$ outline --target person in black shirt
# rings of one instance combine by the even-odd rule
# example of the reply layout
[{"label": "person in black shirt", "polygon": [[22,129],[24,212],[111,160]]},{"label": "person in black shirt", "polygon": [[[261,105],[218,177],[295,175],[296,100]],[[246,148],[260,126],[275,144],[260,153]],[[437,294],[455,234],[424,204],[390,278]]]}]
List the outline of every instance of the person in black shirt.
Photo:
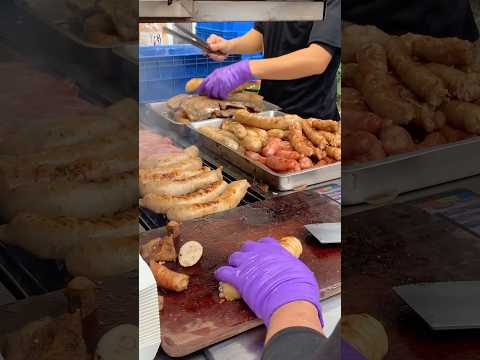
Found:
[{"label": "person in black shirt", "polygon": [[408,32],[438,37],[457,37],[466,40],[475,41],[480,37],[473,15],[469,0],[458,0],[454,2],[447,0],[405,0],[401,1],[381,0],[367,0],[363,1],[353,0],[343,0],[342,20],[358,24],[375,25],[384,31],[391,34],[403,34]]},{"label": "person in black shirt", "polygon": [[326,0],[326,15],[324,21],[306,22],[258,22],[253,29],[242,37],[227,40],[212,34],[207,41],[214,52],[208,55],[213,59],[221,62],[230,54],[251,54],[263,50],[265,59],[253,60],[245,60],[216,70],[206,78],[199,89],[200,94],[218,98],[226,98],[229,92],[241,84],[255,78],[262,79],[260,94],[268,101],[280,106],[284,112],[297,114],[303,117],[314,117],[326,119],[338,119],[339,115],[336,104],[336,76],[340,61],[341,43],[341,25],[340,20],[341,0]]}]

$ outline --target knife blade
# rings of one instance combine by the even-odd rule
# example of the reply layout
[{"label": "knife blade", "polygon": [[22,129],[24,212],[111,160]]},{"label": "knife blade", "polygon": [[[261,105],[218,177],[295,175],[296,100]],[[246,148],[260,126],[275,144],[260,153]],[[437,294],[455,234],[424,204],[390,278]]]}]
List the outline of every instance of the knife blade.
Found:
[{"label": "knife blade", "polygon": [[320,223],[318,224],[308,224],[304,226],[320,243],[325,244],[336,244],[341,243],[341,223]]}]

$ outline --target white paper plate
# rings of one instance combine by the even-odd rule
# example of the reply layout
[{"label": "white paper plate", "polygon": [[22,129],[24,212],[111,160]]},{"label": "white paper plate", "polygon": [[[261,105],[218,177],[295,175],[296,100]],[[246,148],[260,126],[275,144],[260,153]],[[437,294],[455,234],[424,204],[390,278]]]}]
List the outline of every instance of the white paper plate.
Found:
[{"label": "white paper plate", "polygon": [[406,285],[393,288],[396,293],[416,312],[425,320],[432,329],[437,330],[468,329],[480,328],[480,281],[461,281],[459,282],[446,282],[424,283]]},{"label": "white paper plate", "polygon": [[161,343],[160,323],[157,287],[154,277],[149,267],[143,259],[139,255],[139,360],[153,360],[157,353]]}]

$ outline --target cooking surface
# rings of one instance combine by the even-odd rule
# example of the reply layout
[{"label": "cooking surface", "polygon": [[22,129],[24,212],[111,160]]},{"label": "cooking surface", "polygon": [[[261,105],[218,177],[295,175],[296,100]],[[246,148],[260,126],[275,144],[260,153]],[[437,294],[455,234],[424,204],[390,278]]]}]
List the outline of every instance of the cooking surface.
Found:
[{"label": "cooking surface", "polygon": [[[97,283],[97,291],[96,295],[98,327],[92,326],[89,323],[84,325],[84,332],[88,347],[93,350],[97,342],[104,333],[115,326],[126,323],[138,325],[138,273],[128,273],[117,277],[108,279],[102,282]],[[67,301],[62,291],[56,291],[44,295],[31,297],[27,299],[9,304],[0,307],[0,334],[4,334],[15,330],[25,325],[29,322],[47,316],[59,316],[67,311]]]},{"label": "cooking surface", "polygon": [[391,287],[407,284],[423,282],[480,280],[480,239],[442,218],[430,215],[422,210],[410,205],[398,204],[348,216],[342,218],[343,237],[342,248],[343,253],[342,270],[342,313],[347,314],[367,312],[385,325],[389,340],[389,352],[384,360],[423,359],[471,360],[479,358],[478,330],[435,332],[402,300],[395,293]]},{"label": "cooking surface", "polygon": [[[189,288],[181,293],[169,293],[165,298],[164,310],[161,312],[162,346],[169,355],[182,356],[243,332],[261,324],[242,301],[227,302],[221,303],[218,296],[217,283],[213,276],[215,269],[226,263],[230,254],[239,249],[243,242],[250,239],[254,240],[269,235],[279,238],[289,235],[297,236],[301,241],[304,249],[301,258],[317,276],[320,286],[322,299],[338,294],[340,290],[340,248],[335,246],[323,247],[304,230],[304,225],[310,223],[337,222],[340,218],[340,206],[328,198],[311,191],[306,191],[255,203],[213,216],[184,223],[182,227],[181,237],[176,245],[178,249],[185,241],[196,240],[204,245],[204,255],[198,264],[190,268],[179,269],[178,264],[166,263],[169,268],[191,275]],[[141,234],[141,243],[163,234],[164,228]]]}]

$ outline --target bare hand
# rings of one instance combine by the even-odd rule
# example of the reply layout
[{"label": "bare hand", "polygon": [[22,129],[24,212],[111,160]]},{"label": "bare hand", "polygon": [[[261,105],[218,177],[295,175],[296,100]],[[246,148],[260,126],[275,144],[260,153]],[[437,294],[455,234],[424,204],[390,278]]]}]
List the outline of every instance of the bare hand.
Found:
[{"label": "bare hand", "polygon": [[209,45],[213,52],[207,54],[210,58],[216,61],[224,61],[228,56],[230,52],[230,45],[229,41],[212,33],[207,40],[208,45]]}]

